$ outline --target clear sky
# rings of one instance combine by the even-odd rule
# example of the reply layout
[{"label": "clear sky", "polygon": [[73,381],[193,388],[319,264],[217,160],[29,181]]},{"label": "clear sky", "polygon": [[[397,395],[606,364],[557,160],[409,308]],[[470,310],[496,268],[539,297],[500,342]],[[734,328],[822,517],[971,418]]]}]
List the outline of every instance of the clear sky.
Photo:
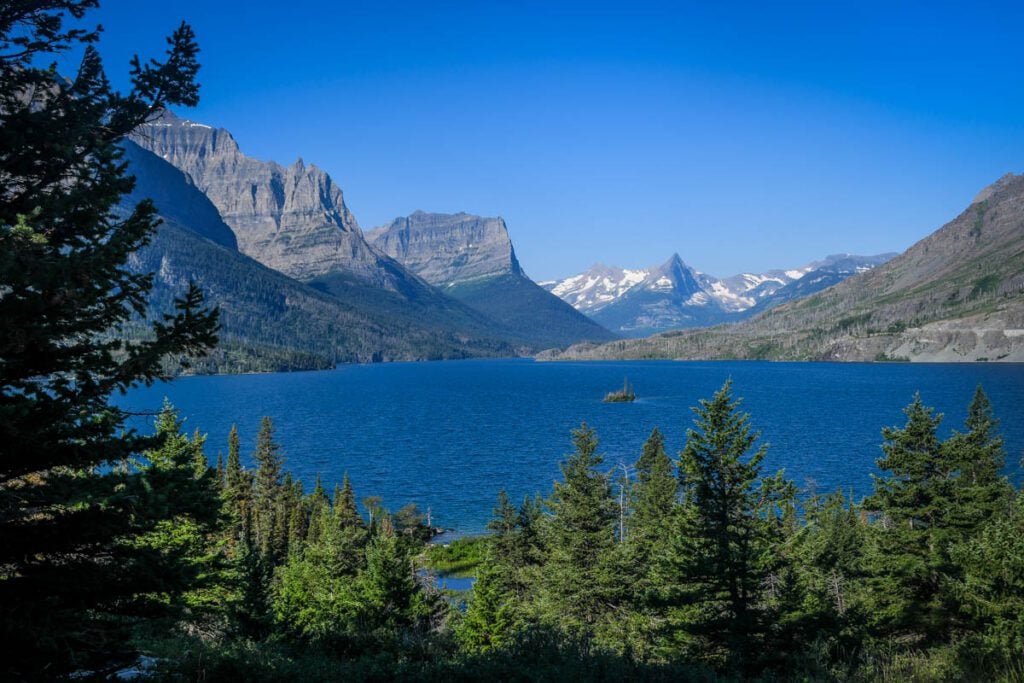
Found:
[{"label": "clear sky", "polygon": [[186,117],[230,129],[247,154],[288,164],[298,156],[329,171],[365,230],[414,210],[503,215],[525,270],[537,280],[569,275],[597,262],[636,267],[660,263],[677,251],[688,264],[715,275],[793,266],[836,252],[871,253],[902,250],[959,213],[979,189],[1009,171],[1024,172],[1024,3],[908,2],[586,3],[516,1],[418,2],[307,0],[280,2],[106,0],[90,18],[107,28],[100,46],[113,82],[122,83],[129,55],[156,56],[164,49],[163,39],[183,18],[194,26],[202,51],[202,103]]}]

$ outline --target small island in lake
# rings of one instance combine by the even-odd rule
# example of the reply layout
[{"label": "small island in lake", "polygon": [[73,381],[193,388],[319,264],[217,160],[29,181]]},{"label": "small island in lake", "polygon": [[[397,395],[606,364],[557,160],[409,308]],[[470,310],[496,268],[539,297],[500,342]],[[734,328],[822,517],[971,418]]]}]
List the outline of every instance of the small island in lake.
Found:
[{"label": "small island in lake", "polygon": [[602,401],[606,403],[623,402],[631,402],[635,401],[636,397],[632,387],[628,382],[628,378],[624,378],[623,388],[620,390],[607,393]]}]

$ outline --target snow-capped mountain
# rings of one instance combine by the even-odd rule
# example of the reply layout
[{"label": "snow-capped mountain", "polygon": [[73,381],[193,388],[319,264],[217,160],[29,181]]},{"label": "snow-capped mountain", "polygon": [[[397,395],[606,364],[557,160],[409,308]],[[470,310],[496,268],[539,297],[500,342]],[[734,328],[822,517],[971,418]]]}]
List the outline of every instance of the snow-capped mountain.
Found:
[{"label": "snow-capped mountain", "polygon": [[864,257],[845,254],[833,255],[798,268],[772,270],[762,273],[744,273],[725,278],[719,278],[693,270],[675,253],[665,264],[647,269],[627,269],[599,264],[582,273],[560,280],[539,283],[544,287],[576,308],[612,330],[628,336],[641,336],[665,330],[711,325],[743,319],[780,303],[820,291],[854,274],[865,271],[890,259],[894,254]]},{"label": "snow-capped mountain", "polygon": [[633,270],[600,264],[596,264],[584,272],[559,281],[542,282],[538,284],[584,313],[596,310],[614,301],[635,285],[645,280],[649,274],[650,270]]}]

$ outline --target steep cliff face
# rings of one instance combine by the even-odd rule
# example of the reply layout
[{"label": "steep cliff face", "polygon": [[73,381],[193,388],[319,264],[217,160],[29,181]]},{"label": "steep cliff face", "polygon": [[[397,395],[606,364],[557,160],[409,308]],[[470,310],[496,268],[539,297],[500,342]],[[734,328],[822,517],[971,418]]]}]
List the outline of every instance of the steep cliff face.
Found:
[{"label": "steep cliff face", "polygon": [[346,206],[342,191],[323,170],[298,160],[290,166],[256,160],[242,153],[237,143],[228,131],[179,118],[169,113],[158,120],[142,127],[133,136],[133,141],[181,170],[212,202],[236,236],[239,250],[267,266],[298,279],[307,279],[335,272],[344,272],[370,284],[399,290],[393,265],[367,243],[353,215]]},{"label": "steep cliff face", "polygon": [[389,225],[380,227],[366,233],[367,240],[385,254],[394,258],[431,284],[438,286],[462,284],[485,278],[508,274],[522,275],[504,220],[499,217],[481,217],[465,213],[442,214],[417,211],[409,216],[397,218]]},{"label": "steep cliff face", "polygon": [[[163,221],[149,245],[130,255],[130,267],[137,272],[155,274],[149,304],[156,313],[172,312],[175,298],[183,295],[192,281],[202,287],[208,304],[220,307],[220,345],[207,357],[197,361],[196,369],[207,372],[327,368],[338,362],[368,362],[515,355],[522,343],[507,341],[508,333],[470,308],[440,294],[416,278],[422,290],[413,302],[399,293],[349,280],[325,291],[320,282],[302,283],[263,265],[236,250],[235,237],[208,198],[193,185],[189,177],[161,158],[127,141],[123,144],[130,171],[137,179],[135,190],[121,201],[118,211],[125,216],[141,199],[152,199]],[[137,320],[123,333],[144,335],[144,327]]]},{"label": "steep cliff face", "polygon": [[514,336],[542,348],[567,345],[579,341],[596,341],[612,339],[614,335],[532,281],[522,270],[518,261],[504,220],[499,217],[482,217],[464,213],[436,214],[418,211],[408,216],[395,219],[392,223],[367,233],[367,238],[378,248],[451,297],[464,303],[512,332]]}]

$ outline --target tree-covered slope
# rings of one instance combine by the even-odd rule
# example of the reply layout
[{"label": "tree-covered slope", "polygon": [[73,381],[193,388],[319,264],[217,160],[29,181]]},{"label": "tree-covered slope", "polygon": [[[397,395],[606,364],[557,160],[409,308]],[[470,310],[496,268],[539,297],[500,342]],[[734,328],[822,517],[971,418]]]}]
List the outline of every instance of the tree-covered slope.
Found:
[{"label": "tree-covered slope", "polygon": [[576,346],[557,356],[564,359],[620,358],[742,358],[856,360],[906,359],[927,361],[1024,360],[1024,176],[1009,174],[981,192],[973,203],[955,219],[887,263],[850,278],[815,295],[784,304],[740,324],[693,331],[662,334],[645,339],[615,342],[602,346]]},{"label": "tree-covered slope", "polygon": [[126,140],[124,147],[129,169],[137,178],[135,190],[121,203],[123,212],[145,198],[152,198],[164,221],[149,245],[130,257],[133,270],[156,274],[150,301],[157,311],[171,311],[175,297],[183,295],[192,280],[202,287],[208,302],[221,308],[221,344],[212,354],[194,365],[200,371],[282,370],[329,367],[338,362],[365,362],[514,355],[519,349],[492,330],[495,326],[471,309],[436,292],[429,285],[406,273],[402,279],[409,291],[392,292],[357,281],[318,290],[263,265],[236,250],[233,232],[220,218],[214,206],[178,169],[151,153]]},{"label": "tree-covered slope", "polygon": [[155,310],[169,310],[174,298],[183,294],[190,280],[202,287],[208,302],[221,308],[221,344],[210,356],[194,364],[199,371],[227,372],[305,369],[329,367],[336,363],[459,358],[514,354],[514,349],[504,342],[422,324],[411,315],[391,309],[376,309],[376,301],[355,298],[345,301],[294,280],[260,264],[247,257],[173,225],[167,223],[160,228],[151,244],[132,257],[132,267],[141,272],[156,272],[151,301]]},{"label": "tree-covered slope", "polygon": [[502,325],[514,337],[535,348],[563,347],[583,340],[602,341],[614,338],[613,334],[550,293],[522,274],[509,273],[489,278],[454,285],[443,290],[448,295],[464,303]]}]

